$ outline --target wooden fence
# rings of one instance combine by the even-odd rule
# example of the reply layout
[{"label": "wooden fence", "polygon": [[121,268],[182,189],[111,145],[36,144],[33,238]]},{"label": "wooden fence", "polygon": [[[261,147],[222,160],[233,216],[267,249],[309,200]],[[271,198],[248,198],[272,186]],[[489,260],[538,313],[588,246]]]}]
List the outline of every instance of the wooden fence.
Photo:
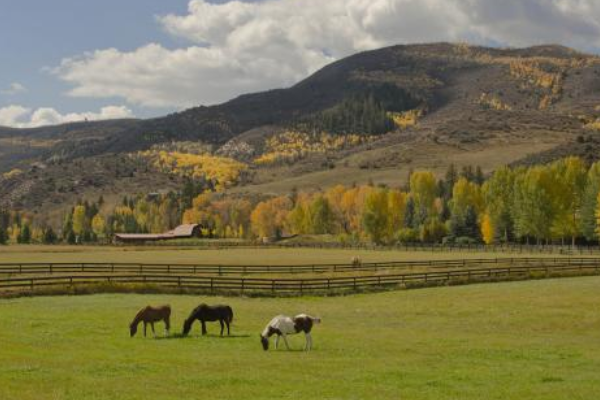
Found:
[{"label": "wooden fence", "polygon": [[448,252],[475,252],[504,253],[533,254],[537,253],[542,254],[573,255],[600,255],[600,246],[596,245],[592,246],[544,245],[510,244],[487,245],[483,244],[426,244],[418,243],[386,245],[362,244],[349,244],[330,242],[332,243],[285,243],[266,245],[262,247],[295,248],[340,249],[353,250],[402,251]]},{"label": "wooden fence", "polygon": [[330,277],[303,279],[279,278],[260,278],[201,276],[169,274],[151,274],[141,273],[125,275],[112,273],[98,274],[80,273],[66,276],[56,275],[8,277],[0,278],[0,293],[9,294],[16,291],[30,291],[50,287],[72,287],[80,285],[117,284],[136,284],[195,290],[212,293],[221,292],[258,292],[303,294],[313,292],[327,292],[373,288],[400,287],[404,285],[442,285],[457,282],[463,283],[502,280],[520,279],[600,274],[600,263],[596,263],[531,265],[527,266],[448,270],[384,275],[377,275],[346,277]]},{"label": "wooden fence", "polygon": [[557,266],[600,265],[600,258],[534,257],[503,257],[499,258],[428,260],[409,260],[382,262],[363,263],[359,265],[349,264],[310,264],[288,265],[221,265],[166,263],[41,263],[0,263],[0,275],[53,274],[92,273],[157,274],[190,274],[235,275],[268,274],[328,273],[357,272],[416,268],[439,269],[450,269],[471,268],[483,266],[490,266],[495,268],[505,266]]}]

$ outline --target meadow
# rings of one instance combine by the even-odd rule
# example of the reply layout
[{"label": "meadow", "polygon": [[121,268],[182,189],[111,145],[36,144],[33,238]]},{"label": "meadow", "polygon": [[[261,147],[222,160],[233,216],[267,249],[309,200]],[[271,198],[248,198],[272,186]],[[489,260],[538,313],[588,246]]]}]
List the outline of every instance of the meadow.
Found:
[{"label": "meadow", "polygon": [[76,246],[58,245],[54,246],[34,245],[13,245],[0,248],[0,263],[21,262],[105,262],[174,263],[240,265],[287,265],[321,263],[341,263],[348,264],[354,256],[359,256],[363,262],[386,262],[408,260],[426,260],[465,259],[540,256],[557,257],[552,254],[522,254],[467,251],[443,252],[386,250],[324,249],[302,248],[248,248],[202,249],[191,247],[170,247],[134,246],[126,247],[104,246]]},{"label": "meadow", "polygon": [[[0,301],[0,398],[25,400],[66,399],[148,399],[220,398],[225,399],[308,398],[333,399],[594,399],[600,392],[600,314],[598,310],[600,277],[575,278],[463,286],[332,297],[271,298],[217,297],[174,295],[107,294],[72,297],[33,297]],[[280,313],[293,314],[301,312],[322,316],[324,322],[313,330],[314,348],[310,354],[300,351],[304,343],[303,336],[292,337],[290,343],[295,351],[262,351],[258,335],[270,318]],[[218,338],[218,324],[209,325],[209,337],[199,337],[199,326],[195,325],[192,337],[182,338],[177,335],[186,316],[200,301],[231,304],[235,313],[231,338]],[[173,308],[173,335],[169,338],[129,338],[128,323],[141,306],[169,302]]]}]

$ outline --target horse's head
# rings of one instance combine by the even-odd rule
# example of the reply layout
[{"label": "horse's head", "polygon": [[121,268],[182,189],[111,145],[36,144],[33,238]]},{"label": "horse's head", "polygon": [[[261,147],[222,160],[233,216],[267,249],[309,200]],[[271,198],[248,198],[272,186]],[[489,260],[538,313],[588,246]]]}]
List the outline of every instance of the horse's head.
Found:
[{"label": "horse's head", "polygon": [[266,337],[262,335],[260,335],[260,338],[262,346],[264,351],[267,351],[269,347],[269,341],[268,337]]},{"label": "horse's head", "polygon": [[130,325],[130,337],[134,337],[137,332],[137,330],[138,324],[134,322],[133,321]]},{"label": "horse's head", "polygon": [[189,318],[185,320],[183,327],[182,334],[186,337],[189,333],[191,329],[194,320],[193,318]]}]

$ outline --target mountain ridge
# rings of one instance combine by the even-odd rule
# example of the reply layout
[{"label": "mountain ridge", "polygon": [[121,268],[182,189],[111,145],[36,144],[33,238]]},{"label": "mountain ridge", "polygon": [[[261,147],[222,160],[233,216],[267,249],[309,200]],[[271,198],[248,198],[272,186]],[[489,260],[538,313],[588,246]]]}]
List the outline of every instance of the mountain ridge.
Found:
[{"label": "mountain ridge", "polygon": [[[251,178],[233,192],[274,193],[291,190],[292,184],[317,188],[331,184],[370,180],[391,185],[402,184],[409,169],[430,168],[438,172],[451,162],[458,164],[480,164],[487,172],[499,165],[548,159],[571,152],[590,159],[597,157],[600,110],[600,62],[598,57],[557,45],[544,45],[521,49],[492,48],[445,43],[394,46],[358,53],[330,64],[289,88],[242,95],[220,105],[195,107],[158,118],[99,121],[26,129],[0,128],[0,176],[14,168],[23,170],[22,174],[0,179],[0,199],[10,198],[13,206],[42,207],[49,202],[62,203],[68,197],[79,197],[106,191],[129,190],[124,182],[139,172],[150,183],[147,166],[128,160],[128,155],[171,143],[202,142],[215,154],[230,156],[248,164]],[[354,133],[362,137],[352,145],[329,145],[309,142],[316,140],[312,133],[352,118],[348,110],[367,113],[367,119],[381,110],[387,114],[377,117],[394,121],[394,128],[381,133],[349,132],[353,127],[373,126],[369,121],[355,121],[334,136]],[[69,184],[67,194],[55,195],[49,187],[49,200],[28,194],[35,185],[49,178],[78,182],[97,181],[103,170],[107,177],[101,186]],[[326,146],[318,151],[299,151],[297,156],[279,161],[276,153],[292,138],[308,149]],[[107,162],[112,158],[123,164],[124,173],[110,169]],[[285,131],[305,130],[307,136],[294,136],[285,137]],[[69,168],[76,161],[88,166],[79,172]],[[86,168],[96,171],[93,179],[85,176]],[[166,176],[159,185],[173,187]],[[144,192],[144,185],[135,185],[135,190]],[[270,161],[266,164],[255,163],[258,159]],[[244,154],[229,149],[246,149]],[[33,171],[31,165],[43,165]]]}]

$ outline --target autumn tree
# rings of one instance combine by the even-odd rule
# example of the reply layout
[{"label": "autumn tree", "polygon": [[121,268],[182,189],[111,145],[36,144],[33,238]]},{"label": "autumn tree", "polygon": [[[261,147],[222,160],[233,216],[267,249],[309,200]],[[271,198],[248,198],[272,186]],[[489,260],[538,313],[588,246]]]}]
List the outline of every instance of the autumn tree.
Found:
[{"label": "autumn tree", "polygon": [[536,239],[538,243],[550,237],[550,230],[553,214],[553,201],[550,188],[554,183],[551,173],[546,167],[537,166],[529,169],[520,171],[515,178],[514,189],[514,202],[513,211],[515,231],[516,237],[523,238],[529,240],[530,236]]},{"label": "autumn tree", "polygon": [[597,226],[595,213],[598,207],[598,195],[600,192],[600,162],[592,164],[587,173],[585,189],[583,195],[581,209],[581,231],[587,240],[593,240],[598,238],[596,231]]},{"label": "autumn tree", "polygon": [[483,240],[485,244],[490,244],[494,243],[495,237],[495,230],[493,224],[492,219],[488,213],[485,213],[482,218],[481,223],[481,235]]},{"label": "autumn tree", "polygon": [[260,237],[279,237],[282,235],[287,217],[293,205],[290,199],[286,196],[281,196],[265,201],[261,202],[253,209],[251,216],[252,230],[254,234]]},{"label": "autumn tree", "polygon": [[482,192],[486,208],[486,214],[489,219],[489,226],[493,227],[495,237],[502,238],[503,242],[508,242],[513,232],[514,221],[513,216],[514,188],[515,173],[509,167],[501,167],[495,171],[482,187]]},{"label": "autumn tree", "polygon": [[86,210],[85,206],[81,205],[77,205],[73,210],[72,225],[72,229],[77,237],[81,237],[87,229],[87,219]]},{"label": "autumn tree", "polygon": [[371,240],[372,241],[379,244],[389,239],[389,207],[388,192],[383,189],[376,189],[368,194],[365,200],[362,216],[363,226],[366,233]]},{"label": "autumn tree", "polygon": [[93,218],[91,224],[92,229],[94,233],[97,237],[101,238],[105,237],[106,233],[106,222],[104,217],[99,214],[96,214]]},{"label": "autumn tree", "polygon": [[434,215],[434,203],[437,196],[437,183],[435,177],[432,172],[426,171],[418,171],[411,174],[410,181],[410,191],[415,207],[415,217],[420,224],[424,223],[428,217]]},{"label": "autumn tree", "polygon": [[561,239],[566,238],[571,238],[572,245],[575,245],[575,239],[580,234],[581,220],[581,211],[585,190],[587,172],[585,165],[581,159],[576,157],[568,157],[554,163],[549,167],[552,179],[552,183],[548,188],[552,198],[553,215],[552,224],[552,232],[554,236]]}]

